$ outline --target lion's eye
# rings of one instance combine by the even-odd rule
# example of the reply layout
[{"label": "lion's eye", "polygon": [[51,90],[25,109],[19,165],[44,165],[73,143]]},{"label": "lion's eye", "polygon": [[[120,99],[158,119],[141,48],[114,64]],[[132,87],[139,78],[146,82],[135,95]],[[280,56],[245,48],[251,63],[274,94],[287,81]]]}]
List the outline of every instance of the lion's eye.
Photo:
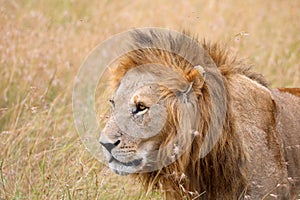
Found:
[{"label": "lion's eye", "polygon": [[137,111],[142,111],[146,109],[146,108],[147,107],[142,104],[140,102],[137,106]]},{"label": "lion's eye", "polygon": [[147,107],[142,103],[137,103],[136,105],[136,109],[132,112],[134,113],[132,114],[141,115],[147,112],[148,108],[149,107]]}]

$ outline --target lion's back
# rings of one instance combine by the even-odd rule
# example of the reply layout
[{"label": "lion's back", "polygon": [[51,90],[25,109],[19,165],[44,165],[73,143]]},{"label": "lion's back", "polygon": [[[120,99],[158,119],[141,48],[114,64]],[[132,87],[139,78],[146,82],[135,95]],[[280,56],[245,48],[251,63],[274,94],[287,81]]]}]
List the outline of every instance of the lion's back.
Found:
[{"label": "lion's back", "polygon": [[[284,155],[287,166],[289,179],[293,186],[294,193],[300,194],[300,97],[293,93],[286,91],[273,90],[272,92],[274,96],[274,100],[276,104],[277,110],[277,129],[279,133],[283,146],[284,150]],[[296,91],[300,91],[299,89]]]},{"label": "lion's back", "polygon": [[272,190],[272,194],[278,195],[282,198],[290,198],[299,193],[300,181],[300,136],[299,132],[300,128],[300,97],[287,92],[282,92],[278,90],[272,90],[254,81],[243,75],[239,75],[229,78],[229,87],[233,108],[233,115],[236,122],[236,131],[242,141],[245,153],[248,157],[248,161],[247,166],[248,170],[249,185],[247,195],[254,199],[261,198]]}]

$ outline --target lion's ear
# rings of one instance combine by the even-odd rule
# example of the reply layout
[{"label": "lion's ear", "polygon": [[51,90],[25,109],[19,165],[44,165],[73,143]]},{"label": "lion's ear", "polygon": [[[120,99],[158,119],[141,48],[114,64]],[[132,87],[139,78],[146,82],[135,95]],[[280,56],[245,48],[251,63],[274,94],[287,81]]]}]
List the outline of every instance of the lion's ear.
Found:
[{"label": "lion's ear", "polygon": [[196,69],[201,77],[200,82],[201,87],[202,87],[205,81],[206,77],[206,73],[204,69],[201,65],[198,65],[193,68]]},{"label": "lion's ear", "polygon": [[200,74],[203,78],[204,79],[205,79],[206,73],[204,69],[201,65],[198,65],[193,68],[197,69]]}]

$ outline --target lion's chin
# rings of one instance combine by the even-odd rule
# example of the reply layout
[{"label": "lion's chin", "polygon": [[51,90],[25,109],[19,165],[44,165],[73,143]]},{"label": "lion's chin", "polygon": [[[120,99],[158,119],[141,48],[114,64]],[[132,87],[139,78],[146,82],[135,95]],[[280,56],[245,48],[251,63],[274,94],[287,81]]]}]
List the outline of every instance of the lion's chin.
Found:
[{"label": "lion's chin", "polygon": [[128,162],[122,162],[118,160],[113,157],[109,160],[109,166],[116,174],[124,176],[129,174],[138,173],[140,172],[143,166],[143,160],[142,158],[133,160]]},{"label": "lion's chin", "polygon": [[112,171],[119,175],[124,176],[131,174],[126,172],[115,170],[116,169],[111,169],[114,170]]}]

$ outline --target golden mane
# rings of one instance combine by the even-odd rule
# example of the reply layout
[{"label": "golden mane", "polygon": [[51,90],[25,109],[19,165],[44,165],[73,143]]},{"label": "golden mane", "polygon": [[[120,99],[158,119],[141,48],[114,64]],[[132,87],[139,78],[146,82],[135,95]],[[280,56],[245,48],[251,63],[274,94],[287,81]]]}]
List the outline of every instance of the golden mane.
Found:
[{"label": "golden mane", "polygon": [[[198,120],[200,121],[198,132],[201,133],[196,136],[189,150],[181,155],[180,158],[170,165],[160,170],[152,172],[132,175],[142,181],[147,191],[153,188],[159,188],[166,192],[167,198],[174,199],[181,199],[185,198],[190,199],[197,197],[211,199],[237,199],[242,197],[246,194],[249,183],[249,153],[245,148],[243,142],[244,138],[239,133],[240,126],[235,113],[236,109],[232,106],[234,102],[232,94],[235,93],[233,88],[234,79],[238,80],[240,77],[255,86],[264,88],[263,90],[269,91],[268,84],[261,74],[253,72],[249,66],[231,54],[229,50],[217,44],[211,44],[203,41],[201,45],[205,51],[202,57],[197,55],[188,55],[195,53],[191,44],[186,44],[183,38],[165,37],[153,32],[147,35],[137,31],[133,35],[133,45],[139,49],[128,53],[119,60],[117,66],[113,72],[113,82],[114,88],[118,87],[123,76],[131,69],[138,66],[147,64],[156,63],[169,67],[176,71],[183,79],[189,82],[193,82],[193,89],[197,97],[200,115]],[[192,59],[193,63],[198,63],[204,66],[214,62],[222,76],[226,91],[226,116],[221,138],[206,157],[199,159],[199,153],[203,138],[207,135],[211,120],[211,106],[219,106],[217,105],[210,105],[210,93],[206,82],[203,86],[203,80],[192,64],[182,57],[168,51],[157,49],[143,48],[146,43],[162,45],[167,45],[169,49],[174,49],[174,52],[180,52]],[[166,104],[169,115],[168,123],[162,133],[163,142],[162,146],[174,137],[175,131],[172,132],[172,126],[177,126],[178,120],[180,114],[177,110],[180,106],[178,101],[176,101],[172,92],[162,89],[161,92],[166,97]],[[280,148],[277,131],[269,132],[266,130],[270,147],[275,153],[276,160],[282,164],[278,164],[278,169],[286,169],[283,157],[284,152]],[[275,125],[275,119],[271,111],[270,116],[270,127]],[[269,109],[275,109],[274,103],[270,99]],[[217,79],[212,72],[211,77]],[[198,41],[194,37],[193,41]],[[266,96],[266,101],[269,101]]]}]

